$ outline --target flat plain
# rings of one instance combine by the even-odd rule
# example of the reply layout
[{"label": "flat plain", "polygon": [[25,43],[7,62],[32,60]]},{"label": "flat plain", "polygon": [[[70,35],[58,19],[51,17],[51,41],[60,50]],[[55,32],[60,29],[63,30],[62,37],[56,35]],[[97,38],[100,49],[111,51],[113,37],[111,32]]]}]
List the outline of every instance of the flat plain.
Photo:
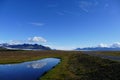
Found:
[{"label": "flat plain", "polygon": [[[82,54],[84,53],[80,51],[54,51],[50,50],[52,51],[0,51],[0,64],[17,63],[28,61],[37,60],[39,59],[53,57],[62,59],[61,60],[61,62],[55,67],[51,70],[49,71],[40,78],[40,80],[120,80],[120,62],[110,60],[106,59],[103,59],[99,57],[91,56],[86,54]],[[117,53],[118,56],[120,53],[120,52],[102,52],[96,52],[98,53],[105,54],[109,55]]]}]

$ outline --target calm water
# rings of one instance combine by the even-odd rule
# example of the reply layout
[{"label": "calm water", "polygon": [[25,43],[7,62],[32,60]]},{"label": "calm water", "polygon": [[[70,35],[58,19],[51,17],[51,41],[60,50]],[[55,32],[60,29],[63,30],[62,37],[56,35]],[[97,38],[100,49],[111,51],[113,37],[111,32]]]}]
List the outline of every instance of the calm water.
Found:
[{"label": "calm water", "polygon": [[46,58],[44,59],[43,59],[35,61],[27,62],[16,64],[10,64],[0,65],[0,80],[38,80],[40,77],[41,76],[46,72],[51,69],[55,66],[60,62],[60,59],[54,58]]}]

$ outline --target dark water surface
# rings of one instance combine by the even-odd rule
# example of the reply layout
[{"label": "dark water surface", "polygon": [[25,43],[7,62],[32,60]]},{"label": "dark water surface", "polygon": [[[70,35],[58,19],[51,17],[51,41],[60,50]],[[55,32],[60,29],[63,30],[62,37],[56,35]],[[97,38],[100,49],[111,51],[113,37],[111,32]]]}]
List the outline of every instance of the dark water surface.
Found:
[{"label": "dark water surface", "polygon": [[44,58],[46,59],[42,59],[40,60],[27,62],[15,64],[1,64],[0,67],[0,80],[39,80],[39,79],[43,74],[51,69],[55,66],[60,62],[60,59],[54,58]]}]

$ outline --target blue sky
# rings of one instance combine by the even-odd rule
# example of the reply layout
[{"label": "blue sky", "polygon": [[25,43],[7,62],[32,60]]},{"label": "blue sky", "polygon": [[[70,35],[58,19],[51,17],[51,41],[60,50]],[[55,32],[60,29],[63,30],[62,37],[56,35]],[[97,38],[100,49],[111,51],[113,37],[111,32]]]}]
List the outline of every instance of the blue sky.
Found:
[{"label": "blue sky", "polygon": [[120,0],[0,0],[0,42],[6,42],[11,43],[9,42],[15,43],[13,42],[20,43],[27,42],[43,44],[43,45],[47,45],[53,48],[64,49],[72,49],[78,47],[86,47],[99,45],[100,43],[111,44],[115,42],[120,42],[120,4]]}]

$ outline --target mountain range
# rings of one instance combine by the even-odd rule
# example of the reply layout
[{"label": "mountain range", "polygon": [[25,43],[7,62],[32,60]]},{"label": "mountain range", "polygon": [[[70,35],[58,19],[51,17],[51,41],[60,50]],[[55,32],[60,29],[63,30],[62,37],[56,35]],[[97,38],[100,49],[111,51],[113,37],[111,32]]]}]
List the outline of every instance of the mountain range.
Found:
[{"label": "mountain range", "polygon": [[50,49],[52,48],[41,45],[37,44],[18,44],[12,45],[5,43],[1,44],[0,43],[1,50],[3,47],[3,49],[7,48],[5,49],[12,49],[25,50],[52,50]]},{"label": "mountain range", "polygon": [[88,51],[120,51],[120,47],[88,47],[84,48],[76,48],[75,50]]}]

